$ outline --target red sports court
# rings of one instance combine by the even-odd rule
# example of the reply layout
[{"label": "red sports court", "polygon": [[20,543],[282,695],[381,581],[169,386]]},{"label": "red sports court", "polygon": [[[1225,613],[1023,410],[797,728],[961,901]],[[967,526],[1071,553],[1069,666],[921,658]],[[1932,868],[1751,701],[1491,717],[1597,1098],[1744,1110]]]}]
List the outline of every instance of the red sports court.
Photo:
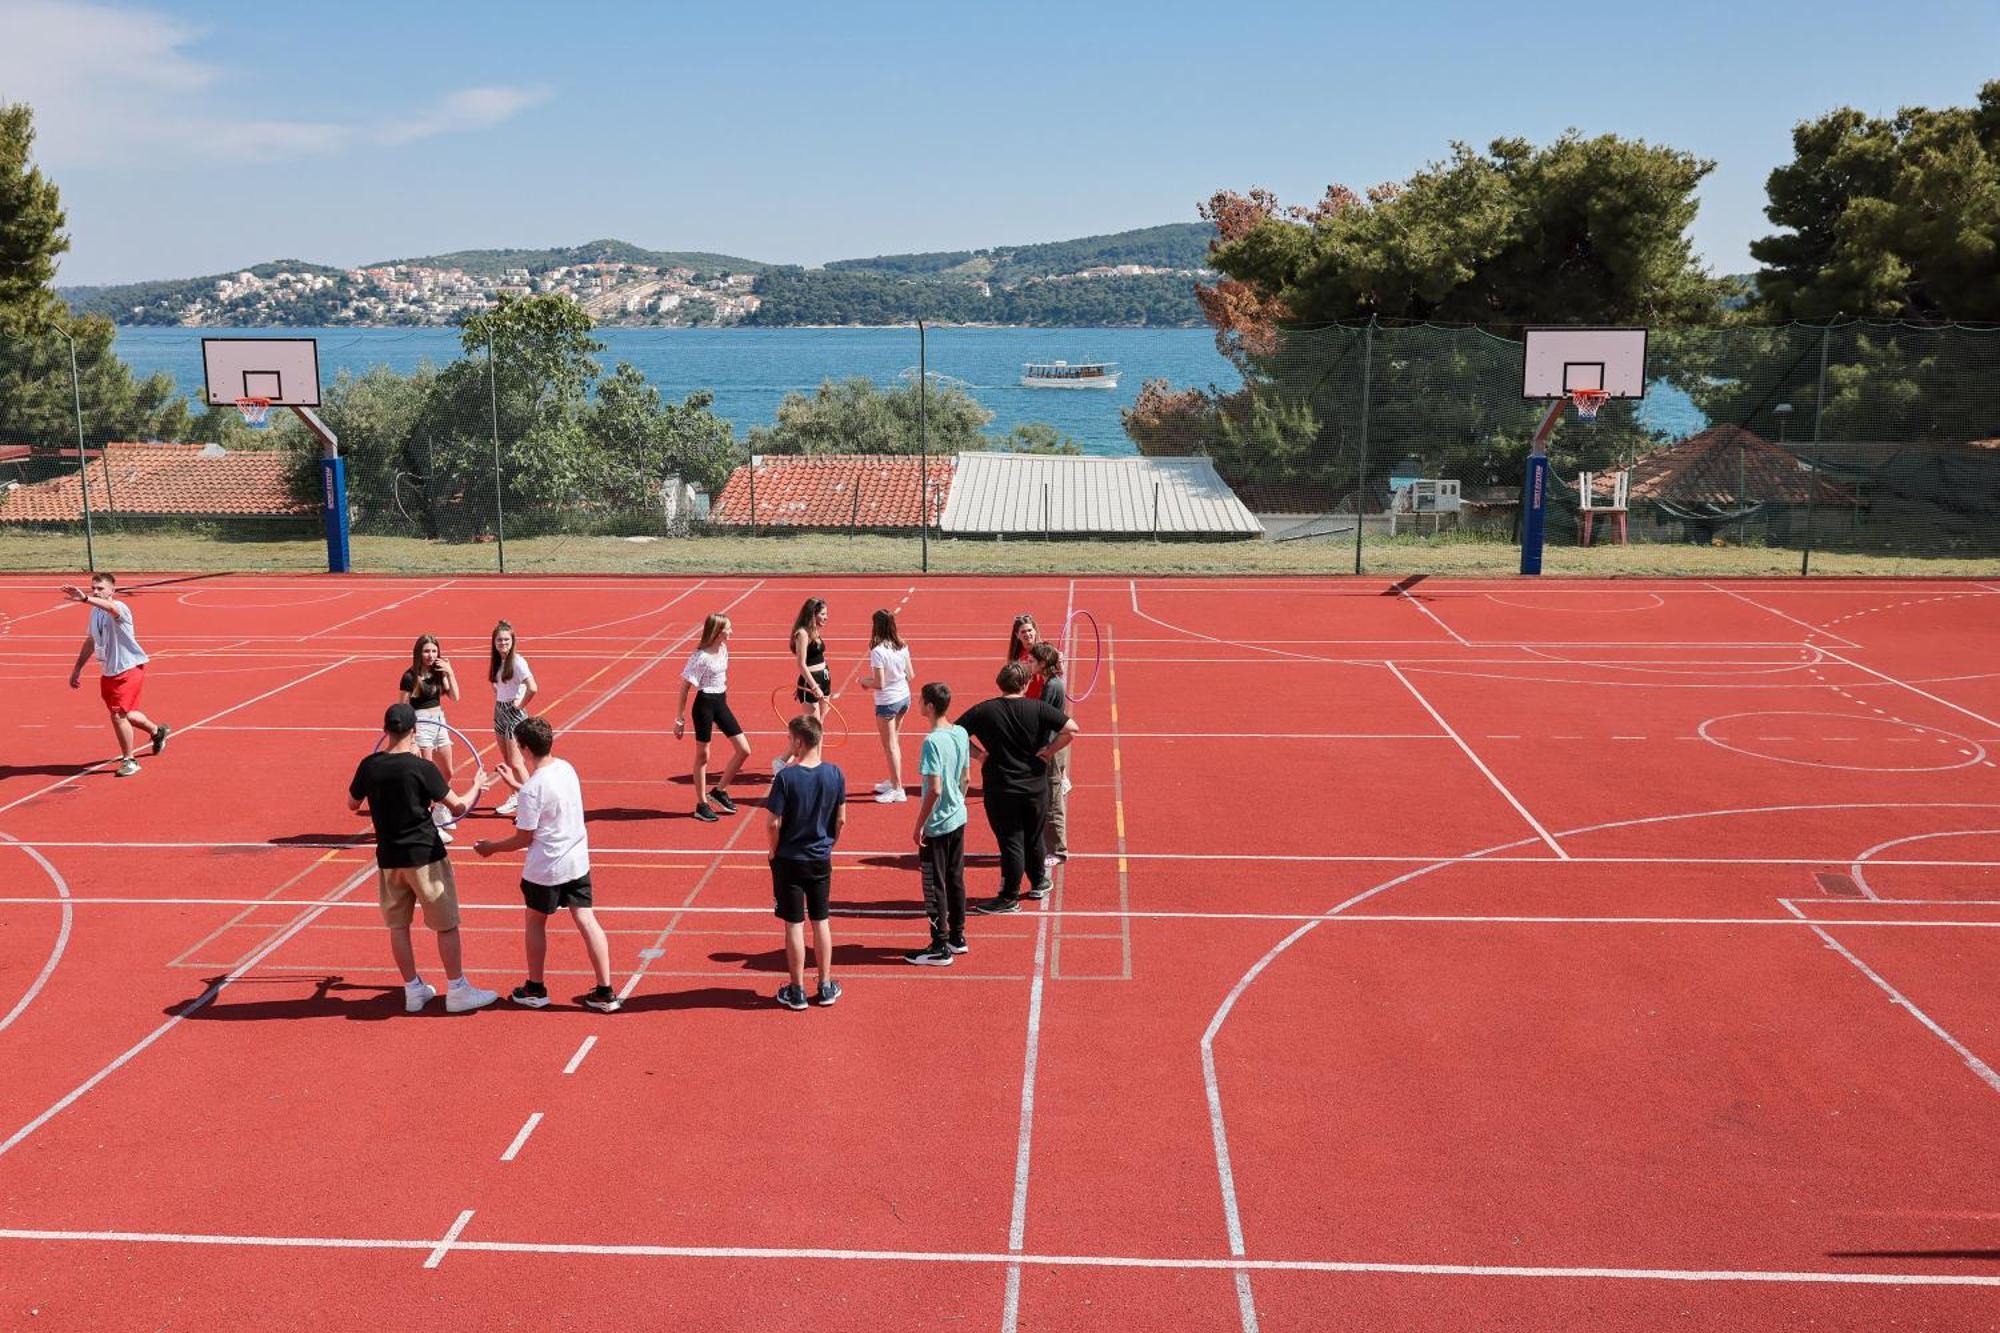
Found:
[{"label": "red sports court", "polygon": [[[64,687],[81,620],[41,578],[0,582],[0,668],[12,693],[1,778],[0,1245],[9,1320],[30,1327],[408,1325],[447,1309],[461,1322],[835,1328],[1834,1327],[1972,1328],[1991,1320],[2000,1232],[1987,1146],[2000,1113],[2000,806],[1997,588],[1974,582],[1477,582],[1355,580],[435,579],[130,576],[124,585],[156,664],[148,702],[177,725],[172,748],[129,782],[108,775],[101,715]],[[687,750],[669,737],[677,670],[705,610],[730,610],[745,700],[787,680],[784,632],[804,595],[829,599],[836,673],[852,669],[870,608],[898,605],[919,672],[979,698],[1014,613],[1089,610],[1102,627],[1102,683],[1080,706],[1069,860],[1052,899],[1016,917],[974,918],[971,955],[935,972],[900,961],[924,932],[905,807],[854,803],[834,879],[840,1007],[793,1015],[772,1002],[782,963],[754,811],[710,827],[688,819]],[[375,913],[369,850],[342,797],[418,631],[471,661],[498,617],[518,625],[589,803],[601,906],[628,1010],[599,1016],[561,1002],[589,982],[573,940],[554,932],[550,1009],[405,1016]],[[518,866],[472,858],[460,842],[469,974],[509,985],[520,968]],[[882,760],[860,729],[831,753],[864,789]],[[992,881],[990,836],[973,817],[974,892]],[[768,760],[778,723],[753,707],[754,745]]]}]

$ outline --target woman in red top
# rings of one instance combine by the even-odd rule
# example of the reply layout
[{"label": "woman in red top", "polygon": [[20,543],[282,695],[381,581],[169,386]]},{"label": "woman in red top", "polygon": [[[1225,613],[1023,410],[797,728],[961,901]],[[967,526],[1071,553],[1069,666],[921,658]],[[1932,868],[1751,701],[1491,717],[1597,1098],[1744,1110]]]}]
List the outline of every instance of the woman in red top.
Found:
[{"label": "woman in red top", "polygon": [[1026,697],[1037,699],[1042,697],[1044,681],[1031,657],[1032,649],[1041,639],[1038,624],[1032,614],[1024,612],[1016,616],[1012,622],[1007,660],[1027,662],[1034,673],[1025,692]]}]

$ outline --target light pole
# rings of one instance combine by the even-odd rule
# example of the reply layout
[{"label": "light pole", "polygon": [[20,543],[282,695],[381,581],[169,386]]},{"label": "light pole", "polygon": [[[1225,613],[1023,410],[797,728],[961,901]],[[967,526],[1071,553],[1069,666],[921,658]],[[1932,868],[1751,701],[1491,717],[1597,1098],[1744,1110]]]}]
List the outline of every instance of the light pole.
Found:
[{"label": "light pole", "polygon": [[[67,340],[73,391],[73,406],[77,435],[79,462],[79,478],[82,490],[82,503],[86,542],[87,568],[95,574],[94,539],[87,471],[88,462],[80,397],[80,384],[74,336],[66,329],[57,330]],[[107,477],[109,473],[109,461],[107,456]]]}]

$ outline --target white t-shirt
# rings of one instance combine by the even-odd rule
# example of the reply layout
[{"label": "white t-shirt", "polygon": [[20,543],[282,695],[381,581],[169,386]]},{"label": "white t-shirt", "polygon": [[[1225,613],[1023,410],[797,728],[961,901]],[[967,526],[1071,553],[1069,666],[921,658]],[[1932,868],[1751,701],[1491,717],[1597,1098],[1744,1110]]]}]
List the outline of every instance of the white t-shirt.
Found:
[{"label": "white t-shirt", "polygon": [[523,654],[515,653],[513,660],[514,673],[512,681],[507,678],[504,660],[501,677],[493,682],[496,701],[505,704],[516,704],[534,679],[528,659]]},{"label": "white t-shirt", "polygon": [[114,601],[116,615],[93,606],[90,617],[89,632],[103,675],[118,676],[135,667],[144,665],[149,659],[136,640],[131,610],[125,603]]},{"label": "white t-shirt", "polygon": [[688,660],[680,677],[702,693],[721,694],[727,692],[728,652],[726,645],[712,652],[697,649]]},{"label": "white t-shirt", "polygon": [[589,873],[590,861],[580,781],[573,767],[562,759],[551,757],[543,761],[518,792],[515,822],[516,829],[531,831],[535,836],[526,853],[523,878],[536,885],[551,886],[567,883]]},{"label": "white t-shirt", "polygon": [[879,685],[875,692],[875,702],[878,707],[906,703],[911,695],[909,680],[912,670],[911,658],[907,646],[899,647],[884,642],[871,648],[869,657],[871,670]]}]

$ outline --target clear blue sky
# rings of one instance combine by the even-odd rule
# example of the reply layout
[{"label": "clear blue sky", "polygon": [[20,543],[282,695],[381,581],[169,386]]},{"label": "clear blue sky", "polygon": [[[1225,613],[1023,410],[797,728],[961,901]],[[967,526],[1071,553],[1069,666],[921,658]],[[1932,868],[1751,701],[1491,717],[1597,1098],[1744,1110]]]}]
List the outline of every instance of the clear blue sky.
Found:
[{"label": "clear blue sky", "polygon": [[1458,139],[1551,138],[1570,126],[1664,142],[1715,160],[1694,239],[1716,272],[1745,270],[1770,168],[1787,158],[1792,124],[1842,103],[1885,114],[1904,104],[1966,104],[2000,68],[2000,4],[1761,0],[1652,6],[1459,3],[876,4],[401,3],[80,5],[59,0],[0,0],[0,97],[35,104],[43,131],[39,159],[61,185],[75,243],[59,280],[84,283],[199,274],[282,256],[345,264],[464,247],[567,244],[602,236],[804,264],[863,254],[1057,239],[1186,219],[1212,190],[1263,186],[1308,203],[1334,180],[1358,187],[1405,176]]}]

